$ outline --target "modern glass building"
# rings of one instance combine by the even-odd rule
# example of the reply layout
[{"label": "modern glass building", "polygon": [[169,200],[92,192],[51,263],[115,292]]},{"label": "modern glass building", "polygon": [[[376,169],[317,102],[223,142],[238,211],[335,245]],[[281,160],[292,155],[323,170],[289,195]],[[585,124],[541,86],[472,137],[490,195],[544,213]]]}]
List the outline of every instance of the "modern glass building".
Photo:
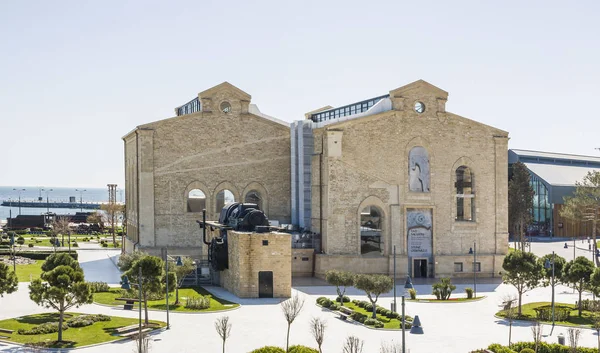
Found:
[{"label": "modern glass building", "polygon": [[564,219],[560,215],[560,210],[564,202],[564,197],[573,195],[576,182],[580,182],[589,171],[600,171],[600,157],[586,156],[513,149],[508,152],[509,172],[509,181],[512,175],[512,165],[519,161],[525,164],[531,174],[531,183],[535,193],[533,203],[533,223],[530,227],[529,234],[534,235],[561,236],[584,236],[592,234],[590,221],[577,224]]}]

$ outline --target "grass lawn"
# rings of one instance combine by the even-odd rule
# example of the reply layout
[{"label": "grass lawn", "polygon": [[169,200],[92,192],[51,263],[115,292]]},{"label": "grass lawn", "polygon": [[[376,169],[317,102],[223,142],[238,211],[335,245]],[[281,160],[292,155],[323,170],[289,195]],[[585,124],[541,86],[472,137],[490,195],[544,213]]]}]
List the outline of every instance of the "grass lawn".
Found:
[{"label": "grass lawn", "polygon": [[[25,265],[17,265],[16,267],[17,275],[19,282],[29,282],[33,279],[39,278],[42,272],[41,266],[45,260],[36,260],[35,264]],[[9,264],[10,269],[12,270],[12,264]]]},{"label": "grass lawn", "polygon": [[[175,305],[175,293],[171,293],[169,296],[169,310],[183,312],[208,312],[226,310],[237,307],[240,305],[214,296],[204,289],[200,287],[196,287],[194,288],[183,288],[179,289],[179,305]],[[111,288],[110,292],[94,293],[94,302],[101,304],[119,306],[123,306],[126,302],[114,300],[121,297],[120,289],[116,288]],[[186,297],[200,296],[198,295],[211,295],[210,304],[210,308],[199,310],[185,308]],[[158,310],[166,310],[166,304],[164,299],[160,300],[148,301],[148,308]]]},{"label": "grass lawn", "polygon": [[[577,306],[573,304],[555,303],[555,308],[560,307],[571,308],[569,320],[567,321],[556,321],[556,324],[572,326],[584,325],[590,327],[593,323],[593,312],[582,310],[582,317],[578,317],[578,313]],[[534,321],[536,318],[536,313],[533,309],[543,306],[548,306],[552,304],[549,302],[535,302],[522,305],[522,315],[516,319],[521,320]],[[496,313],[497,316],[504,317],[505,313],[503,310]],[[551,322],[544,321],[542,323],[551,324]]]},{"label": "grass lawn", "polygon": [[[30,329],[40,324],[47,322],[58,322],[58,313],[45,313],[4,320],[0,321],[0,328],[14,330],[14,332],[3,340],[24,344],[38,344],[54,348],[62,347],[67,348],[77,347],[112,341],[122,338],[113,334],[114,330],[121,327],[132,325],[138,323],[138,319],[132,318],[124,318],[111,316],[111,321],[101,321],[89,326],[78,328],[69,328],[63,332],[63,341],[60,345],[55,342],[57,338],[58,333],[54,333],[37,335],[21,335],[17,333],[17,329]],[[165,326],[165,323],[157,321],[151,321],[161,326]],[[68,313],[68,315],[75,316],[83,315],[76,313]]]},{"label": "grass lawn", "polygon": [[[25,241],[23,248],[28,247],[28,244],[32,244],[35,246],[51,247],[53,246],[50,242],[51,237],[49,237],[42,235],[36,236],[28,236],[24,237]],[[91,236],[85,235],[71,235],[71,242],[75,241],[79,242],[83,242],[83,238],[91,238]],[[65,246],[68,247],[68,236],[64,237]],[[57,238],[62,242],[62,236]]]},{"label": "grass lawn", "polygon": [[[376,319],[384,324],[383,328],[387,329],[391,329],[400,330],[400,319],[391,319],[381,314],[377,314]],[[367,311],[363,308],[356,305],[351,302],[346,302],[348,303],[344,303],[344,306],[356,312],[366,315],[370,318],[372,317],[372,311]],[[412,322],[412,317],[407,315],[407,321]]]}]

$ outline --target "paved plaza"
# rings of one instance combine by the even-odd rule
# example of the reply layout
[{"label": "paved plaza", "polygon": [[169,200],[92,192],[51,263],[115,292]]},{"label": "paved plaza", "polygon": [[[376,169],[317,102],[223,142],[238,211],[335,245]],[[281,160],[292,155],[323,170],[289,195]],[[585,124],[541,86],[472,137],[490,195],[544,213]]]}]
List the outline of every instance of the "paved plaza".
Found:
[{"label": "paved plaza", "polygon": [[[233,326],[227,345],[227,353],[245,353],[265,345],[285,346],[286,324],[277,299],[240,299],[217,287],[209,287],[209,291],[220,297],[241,303],[241,308],[224,313],[170,313],[171,328],[153,335],[151,352],[220,352],[221,341],[213,326],[216,317],[228,315]],[[477,285],[478,295],[486,295],[485,299],[476,302],[440,304],[411,302],[406,304],[407,315],[419,315],[424,329],[424,335],[414,335],[407,332],[407,351],[414,353],[445,352],[452,353],[467,353],[477,348],[483,348],[492,343],[508,344],[508,323],[493,316],[506,294],[515,293],[514,287],[502,284],[496,279],[483,281]],[[322,317],[328,321],[323,351],[327,353],[341,352],[343,340],[350,334],[365,340],[365,353],[377,353],[382,341],[401,341],[401,331],[375,330],[339,320],[334,314],[315,305],[315,299],[320,296],[335,296],[335,287],[317,285],[294,286],[294,292],[306,298],[305,308],[291,328],[290,343],[316,346],[309,332],[309,322],[312,317]],[[119,274],[115,264],[120,250],[98,249],[78,249],[80,262],[88,281],[104,281],[112,285],[118,285]],[[15,317],[47,311],[32,302],[28,295],[27,283],[21,283],[18,292],[0,298],[0,319]],[[564,249],[564,241],[531,243],[531,250],[540,256],[553,251],[569,260],[573,258],[573,248]],[[136,346],[132,340],[78,349],[80,353],[134,352]],[[71,311],[137,318],[137,311],[125,311],[120,308],[109,307],[92,304]],[[532,341],[530,324],[517,322],[513,327],[512,338],[513,342],[524,340]],[[524,295],[523,302],[550,301],[550,288],[539,288]],[[556,302],[574,303],[578,297],[570,288],[558,287]],[[583,329],[579,345],[597,347],[597,336],[592,329]],[[545,325],[544,330],[544,341],[555,343],[560,332],[566,335],[566,327],[557,326],[550,336],[551,326]],[[0,352],[19,352],[25,350],[20,346],[0,343]],[[580,241],[576,246],[576,256],[590,256],[586,243]],[[419,295],[432,293],[430,280],[427,284],[414,284]],[[462,279],[455,292],[463,296],[465,287],[473,287],[472,281]],[[150,319],[166,321],[166,312],[150,311]],[[379,305],[389,308],[393,298],[390,294],[379,299]],[[352,288],[347,293],[353,299],[367,300],[359,291]],[[397,290],[401,294],[403,283],[399,283]]]}]

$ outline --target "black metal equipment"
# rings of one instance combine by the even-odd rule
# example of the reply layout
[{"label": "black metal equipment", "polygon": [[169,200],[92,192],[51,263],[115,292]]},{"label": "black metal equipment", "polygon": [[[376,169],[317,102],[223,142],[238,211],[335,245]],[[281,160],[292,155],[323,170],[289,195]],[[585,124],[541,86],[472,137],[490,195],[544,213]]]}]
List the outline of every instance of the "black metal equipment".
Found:
[{"label": "black metal equipment", "polygon": [[[269,222],[264,212],[259,209],[258,205],[250,203],[231,203],[224,206],[220,213],[219,219],[218,223],[212,222],[206,223],[206,211],[203,209],[203,220],[197,222],[203,231],[203,242],[208,246],[208,254],[210,266],[216,271],[221,271],[228,268],[228,255],[227,230],[235,230],[251,232],[256,231],[264,232],[265,228],[269,228]],[[208,227],[220,229],[220,237],[213,237],[209,243],[206,239],[206,227]]]}]

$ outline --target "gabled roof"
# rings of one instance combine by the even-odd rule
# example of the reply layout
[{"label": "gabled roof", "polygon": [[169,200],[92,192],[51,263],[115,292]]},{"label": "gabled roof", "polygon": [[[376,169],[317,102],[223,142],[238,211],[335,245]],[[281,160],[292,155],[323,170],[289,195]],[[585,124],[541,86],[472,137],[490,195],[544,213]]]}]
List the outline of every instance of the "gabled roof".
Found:
[{"label": "gabled roof", "polygon": [[226,81],[222,83],[206,90],[198,94],[200,98],[209,97],[220,91],[224,90],[228,90],[233,92],[235,96],[243,100],[250,101],[251,97],[252,96],[240,89]]},{"label": "gabled roof", "polygon": [[433,92],[439,97],[447,99],[449,93],[445,91],[436,86],[429,83],[421,79],[416,81],[400,87],[390,91],[390,95],[392,96],[402,95],[403,92],[406,92],[419,89],[420,88]]}]

